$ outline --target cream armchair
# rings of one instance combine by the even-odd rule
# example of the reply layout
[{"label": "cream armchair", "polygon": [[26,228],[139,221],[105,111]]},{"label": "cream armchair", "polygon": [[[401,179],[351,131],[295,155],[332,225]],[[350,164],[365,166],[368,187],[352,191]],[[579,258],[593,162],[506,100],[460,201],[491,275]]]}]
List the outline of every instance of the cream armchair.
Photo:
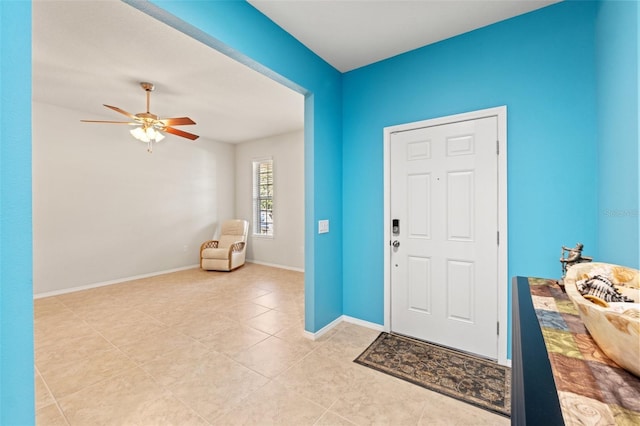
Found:
[{"label": "cream armchair", "polygon": [[221,227],[220,236],[218,240],[212,240],[204,242],[201,246],[200,253],[200,267],[205,270],[231,271],[245,264],[246,247],[249,224],[247,220],[230,220],[224,222]]}]

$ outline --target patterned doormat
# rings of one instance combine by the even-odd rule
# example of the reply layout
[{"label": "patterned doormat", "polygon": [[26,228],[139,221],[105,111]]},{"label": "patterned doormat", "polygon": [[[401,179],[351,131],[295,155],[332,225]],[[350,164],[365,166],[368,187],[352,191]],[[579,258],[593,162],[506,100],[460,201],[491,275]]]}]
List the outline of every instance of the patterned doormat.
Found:
[{"label": "patterned doormat", "polygon": [[511,372],[510,368],[479,358],[435,345],[393,334],[383,333],[354,361],[360,364],[479,407],[505,416],[510,418],[511,398]]}]

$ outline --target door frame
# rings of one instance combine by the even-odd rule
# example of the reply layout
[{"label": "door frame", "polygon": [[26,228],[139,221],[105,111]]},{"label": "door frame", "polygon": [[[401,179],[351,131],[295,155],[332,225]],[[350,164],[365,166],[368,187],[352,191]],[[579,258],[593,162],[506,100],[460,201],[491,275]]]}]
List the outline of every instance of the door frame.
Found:
[{"label": "door frame", "polygon": [[386,127],[383,129],[384,139],[384,151],[383,155],[384,169],[384,290],[384,331],[391,331],[391,239],[391,207],[390,203],[391,191],[391,165],[390,146],[392,133],[403,131],[495,116],[497,120],[498,147],[499,151],[498,160],[498,230],[499,234],[498,257],[498,320],[499,324],[498,345],[498,363],[502,365],[511,365],[507,358],[508,328],[508,261],[507,190],[507,106],[496,107],[441,117]]}]

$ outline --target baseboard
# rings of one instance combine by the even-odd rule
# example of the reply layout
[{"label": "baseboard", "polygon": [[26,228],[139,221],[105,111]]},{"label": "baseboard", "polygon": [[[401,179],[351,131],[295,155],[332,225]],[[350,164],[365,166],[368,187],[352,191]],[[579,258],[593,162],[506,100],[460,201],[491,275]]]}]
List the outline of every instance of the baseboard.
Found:
[{"label": "baseboard", "polygon": [[384,327],[378,324],[362,320],[352,317],[346,315],[342,315],[321,329],[316,332],[310,332],[304,329],[304,336],[311,340],[317,340],[332,329],[341,323],[345,322],[364,327],[375,330],[380,332],[384,331]]},{"label": "baseboard", "polygon": [[96,288],[125,282],[145,278],[191,269],[198,268],[200,264],[195,264],[178,268],[150,273],[127,277],[80,286],[58,290],[47,292],[34,294],[33,298],[36,299],[60,295],[74,292]]},{"label": "baseboard", "polygon": [[304,329],[304,336],[311,340],[317,340],[322,336],[342,322],[344,316],[340,316],[330,323],[321,329],[316,332],[310,332]]},{"label": "baseboard", "polygon": [[304,273],[304,268],[300,268],[283,265],[265,262],[248,259],[246,259],[246,263],[251,263],[272,267]]},{"label": "baseboard", "polygon": [[377,331],[383,332],[384,331],[384,326],[376,323],[374,323],[345,315],[342,316],[344,322],[346,322],[364,327]]},{"label": "baseboard", "polygon": [[[189,269],[199,268],[199,263],[187,266],[144,274],[120,278],[113,280],[106,281],[79,286],[46,292],[34,294],[33,298],[37,299],[54,296],[80,291],[106,286],[139,279],[146,278]],[[246,262],[295,271],[304,273],[304,269],[275,264],[250,260],[246,260]]]},{"label": "baseboard", "polygon": [[[332,329],[341,323],[345,322],[360,326],[381,332],[387,331],[383,325],[378,324],[345,315],[342,315],[321,329],[314,333],[306,330],[303,333],[305,337],[311,340],[317,340]],[[500,362],[500,364],[511,368],[512,364],[512,360],[507,358],[504,362]]]}]

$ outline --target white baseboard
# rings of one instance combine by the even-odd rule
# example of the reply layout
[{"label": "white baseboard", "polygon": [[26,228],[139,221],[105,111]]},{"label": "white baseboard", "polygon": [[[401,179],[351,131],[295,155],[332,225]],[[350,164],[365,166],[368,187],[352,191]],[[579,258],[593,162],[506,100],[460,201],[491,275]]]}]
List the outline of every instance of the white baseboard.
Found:
[{"label": "white baseboard", "polygon": [[330,323],[326,325],[326,326],[314,333],[315,332],[310,332],[306,330],[304,330],[304,335],[311,340],[316,340],[318,339],[332,329],[342,322],[344,316],[340,316]]},{"label": "white baseboard", "polygon": [[376,323],[374,323],[345,315],[342,316],[344,322],[352,323],[353,324],[368,328],[373,330],[382,332],[385,331],[384,326]]},{"label": "white baseboard", "polygon": [[290,270],[304,273],[304,268],[299,268],[290,266],[271,263],[253,260],[251,259],[246,259],[246,262],[251,263],[257,264],[265,266],[273,267],[281,269]]},{"label": "white baseboard", "polygon": [[[116,279],[79,286],[34,294],[33,298],[36,299],[60,295],[95,288],[106,286],[139,279],[146,278],[189,269],[199,268],[199,263],[187,266],[166,270]],[[250,260],[245,260],[248,262],[262,265],[300,272],[304,272],[304,269],[275,264]]]},{"label": "white baseboard", "polygon": [[187,266],[161,271],[122,278],[80,286],[58,290],[34,294],[34,299],[60,295],[84,290],[116,284],[129,281],[161,275],[190,269],[199,268],[199,264]]},{"label": "white baseboard", "polygon": [[[378,324],[345,315],[342,315],[315,333],[304,330],[304,336],[311,340],[316,340],[341,323],[345,322],[368,328],[377,331],[382,332],[387,331],[383,325]],[[512,359],[507,359],[502,362],[498,363],[505,366],[512,368]]]},{"label": "white baseboard", "polygon": [[314,333],[306,330],[304,332],[304,336],[311,340],[316,340],[341,323],[345,322],[361,326],[372,329],[378,331],[384,331],[384,327],[378,324],[362,320],[352,317],[346,315],[342,315],[321,329]]}]

